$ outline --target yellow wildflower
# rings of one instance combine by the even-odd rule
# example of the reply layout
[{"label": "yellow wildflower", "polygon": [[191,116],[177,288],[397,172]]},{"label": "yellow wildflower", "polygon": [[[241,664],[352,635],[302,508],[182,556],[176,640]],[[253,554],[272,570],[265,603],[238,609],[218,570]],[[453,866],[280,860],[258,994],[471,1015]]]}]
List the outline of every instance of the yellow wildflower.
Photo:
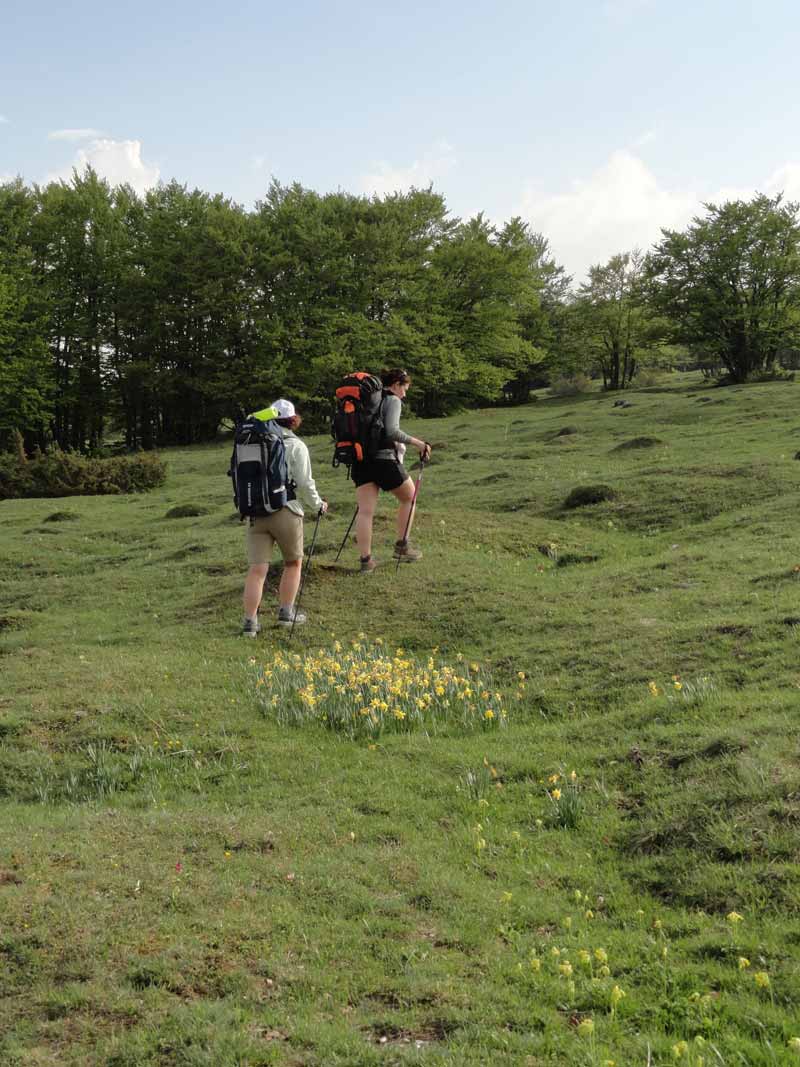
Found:
[{"label": "yellow wildflower", "polygon": [[689,1047],[687,1041],[680,1041],[672,1046],[672,1050],[673,1058],[677,1060],[686,1055]]},{"label": "yellow wildflower", "polygon": [[726,918],[730,924],[735,925],[742,921],[744,917],[736,911],[732,911],[727,914]]},{"label": "yellow wildflower", "polygon": [[554,788],[550,794],[552,798],[556,801],[560,800],[562,794],[560,789]]},{"label": "yellow wildflower", "polygon": [[594,1034],[594,1023],[592,1019],[588,1018],[581,1021],[578,1026],[578,1032],[581,1036],[590,1037]]},{"label": "yellow wildflower", "polygon": [[653,697],[657,697],[660,691],[655,681],[650,681],[648,684],[648,688],[650,693]]},{"label": "yellow wildflower", "polygon": [[800,1053],[800,1036],[796,1036],[789,1039],[787,1043],[789,1048],[798,1053]]},{"label": "yellow wildflower", "polygon": [[770,988],[770,979],[768,973],[764,971],[758,971],[753,976],[756,985],[760,988]]},{"label": "yellow wildflower", "polygon": [[565,961],[559,965],[559,972],[565,977],[569,977],[573,974],[573,969],[571,964],[569,961]]},{"label": "yellow wildflower", "polygon": [[535,973],[539,972],[541,968],[541,961],[538,957],[533,957],[530,961],[530,966],[531,970]]},{"label": "yellow wildflower", "polygon": [[594,950],[594,956],[597,961],[602,964],[606,964],[608,961],[608,957],[606,951],[602,948],[598,948]]},{"label": "yellow wildflower", "polygon": [[490,708],[485,711],[484,716],[485,719],[490,720],[494,718],[494,713],[492,709]]},{"label": "yellow wildflower", "polygon": [[590,920],[594,918],[594,913],[591,909],[587,909],[585,913],[584,912],[584,917],[588,920]]},{"label": "yellow wildflower", "polygon": [[611,973],[610,969],[606,964],[598,969],[598,976],[604,978],[610,977]]},{"label": "yellow wildflower", "polygon": [[745,957],[738,957],[738,967],[740,970],[744,970],[750,967],[750,960]]},{"label": "yellow wildflower", "polygon": [[578,953],[578,957],[581,964],[586,965],[591,965],[591,956],[589,952],[585,949],[581,949]]}]

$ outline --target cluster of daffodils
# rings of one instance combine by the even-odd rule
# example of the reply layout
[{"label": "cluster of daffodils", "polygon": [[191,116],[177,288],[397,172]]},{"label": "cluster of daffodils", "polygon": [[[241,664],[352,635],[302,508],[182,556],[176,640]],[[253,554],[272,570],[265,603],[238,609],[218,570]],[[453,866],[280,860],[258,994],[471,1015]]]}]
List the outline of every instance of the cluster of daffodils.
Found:
[{"label": "cluster of daffodils", "polygon": [[[576,769],[572,769],[569,773],[563,771],[552,773],[544,784],[549,811],[549,821],[552,825],[572,829],[578,825],[583,812],[583,803]],[[541,821],[537,820],[537,826]]]},{"label": "cluster of daffodils", "polygon": [[[577,1035],[590,1043],[592,1064],[613,1065],[613,1060],[604,1060],[598,1040],[614,1040],[615,1031],[610,1023],[624,1011],[630,1023],[636,1022],[637,1008],[634,1003],[627,1004],[625,976],[630,974],[630,960],[615,962],[604,938],[605,901],[602,896],[593,898],[575,888],[573,896],[575,904],[557,925],[541,932],[545,936],[517,964],[518,971],[537,987],[542,995],[554,992],[560,1013],[568,1015]],[[717,1059],[709,1055],[708,1042],[700,1032],[714,1031],[720,1024],[714,1017],[723,1005],[721,993],[695,990],[680,995],[684,1003],[679,1012],[691,1037],[678,1040],[680,1034],[670,1037],[672,1060],[683,1067],[707,1067]],[[668,935],[661,918],[648,918],[640,908],[633,914],[634,922],[629,931],[631,941],[637,943],[637,969],[640,974],[647,973],[666,991],[670,985],[671,957]],[[740,954],[735,964],[749,988],[772,998],[772,982],[767,971],[750,972],[750,960]],[[747,921],[740,912],[730,911],[724,919],[735,945],[737,932]],[[800,1037],[790,1037],[787,1043],[791,1052],[800,1053]],[[559,788],[551,779],[549,786]]]},{"label": "cluster of daffodils", "polygon": [[287,725],[315,721],[350,736],[374,738],[388,731],[433,730],[442,724],[455,725],[467,729],[496,729],[507,724],[507,705],[520,701],[524,689],[524,675],[520,675],[516,693],[507,699],[495,688],[487,671],[479,663],[466,663],[460,655],[455,667],[439,659],[437,648],[423,661],[398,648],[391,652],[384,649],[381,639],[369,642],[363,633],[346,648],[336,640],[330,650],[320,650],[303,655],[276,652],[270,665],[256,668],[256,693],[265,712]]},{"label": "cluster of daffodils", "polygon": [[658,698],[665,694],[668,700],[692,704],[698,704],[717,694],[717,687],[712,678],[704,675],[693,680],[685,680],[678,674],[673,674],[668,684],[661,686],[654,680],[650,680],[647,685],[648,691],[651,697]]}]

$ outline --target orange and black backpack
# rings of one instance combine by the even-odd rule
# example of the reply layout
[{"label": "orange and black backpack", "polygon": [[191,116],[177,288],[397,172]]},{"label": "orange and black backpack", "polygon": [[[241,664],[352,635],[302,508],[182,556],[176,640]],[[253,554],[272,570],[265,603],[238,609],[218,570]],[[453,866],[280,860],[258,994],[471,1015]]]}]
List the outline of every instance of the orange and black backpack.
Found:
[{"label": "orange and black backpack", "polygon": [[374,456],[380,447],[384,433],[381,405],[383,397],[383,386],[380,378],[366,372],[356,372],[347,375],[336,390],[336,405],[330,430],[335,443],[334,447],[333,466],[345,465],[349,468],[356,462],[361,462]]}]

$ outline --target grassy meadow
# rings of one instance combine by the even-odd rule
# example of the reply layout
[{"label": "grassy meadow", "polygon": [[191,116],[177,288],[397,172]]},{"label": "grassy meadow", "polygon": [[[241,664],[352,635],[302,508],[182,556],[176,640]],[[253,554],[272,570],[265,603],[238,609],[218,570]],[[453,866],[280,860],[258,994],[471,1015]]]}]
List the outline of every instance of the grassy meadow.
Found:
[{"label": "grassy meadow", "polygon": [[[333,563],[354,505],[353,487],[331,465],[328,439],[309,438],[318,486],[332,504],[302,598],[310,622],[290,635],[273,624],[277,570],[270,571],[258,640],[240,637],[244,529],[232,513],[227,444],[170,451],[167,485],[142,496],[6,501],[0,510],[0,1064],[125,1067],[365,1067],[413,1064],[621,1067],[800,1064],[800,460],[800,384],[776,383],[717,389],[693,375],[672,375],[660,386],[628,393],[629,408],[599,393],[407,424],[435,445],[422,485],[414,540],[425,552],[419,565],[391,565],[395,501],[382,498],[374,551],[387,565],[362,578],[353,544]],[[562,504],[576,486],[613,489],[612,499],[570,509]]]}]

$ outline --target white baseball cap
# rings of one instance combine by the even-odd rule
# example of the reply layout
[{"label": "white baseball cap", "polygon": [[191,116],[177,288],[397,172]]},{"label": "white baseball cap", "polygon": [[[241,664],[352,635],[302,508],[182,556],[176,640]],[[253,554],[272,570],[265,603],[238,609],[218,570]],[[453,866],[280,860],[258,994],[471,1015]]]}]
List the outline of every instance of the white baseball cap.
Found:
[{"label": "white baseball cap", "polygon": [[276,410],[278,418],[285,419],[294,417],[296,413],[295,408],[293,403],[285,399],[278,399],[270,406]]}]

